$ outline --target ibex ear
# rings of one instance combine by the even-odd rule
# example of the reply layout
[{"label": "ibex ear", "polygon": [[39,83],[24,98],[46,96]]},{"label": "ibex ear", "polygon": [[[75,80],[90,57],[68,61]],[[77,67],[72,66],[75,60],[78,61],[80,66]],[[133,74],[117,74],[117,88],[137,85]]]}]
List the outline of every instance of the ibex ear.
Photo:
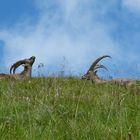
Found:
[{"label": "ibex ear", "polygon": [[29,66],[29,64],[24,64],[22,65],[24,68]]},{"label": "ibex ear", "polygon": [[97,74],[97,70],[95,70],[94,72],[95,76]]}]

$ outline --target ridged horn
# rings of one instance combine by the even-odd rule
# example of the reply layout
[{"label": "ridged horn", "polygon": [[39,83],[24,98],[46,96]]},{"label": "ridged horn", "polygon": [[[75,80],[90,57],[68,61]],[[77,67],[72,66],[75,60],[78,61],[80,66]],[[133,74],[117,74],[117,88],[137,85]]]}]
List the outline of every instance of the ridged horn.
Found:
[{"label": "ridged horn", "polygon": [[107,58],[111,58],[111,56],[107,55],[103,55],[105,56],[102,56],[98,58],[93,62],[88,71],[94,71],[95,68],[99,61],[100,61],[104,58],[109,57]]},{"label": "ridged horn", "polygon": [[30,64],[32,66],[34,62],[36,57],[34,56],[33,56],[28,59],[26,59],[20,60],[13,64],[10,68],[10,75],[12,72],[12,70],[14,75],[17,68],[18,67],[23,64]]},{"label": "ridged horn", "polygon": [[103,65],[96,65],[94,69],[94,72],[96,70],[97,72],[97,69],[102,68],[108,71],[107,67],[106,67]]},{"label": "ridged horn", "polygon": [[12,72],[14,75],[17,68],[18,67],[23,64],[25,64],[26,60],[25,58],[24,60],[20,60],[13,64],[10,68],[10,75]]}]

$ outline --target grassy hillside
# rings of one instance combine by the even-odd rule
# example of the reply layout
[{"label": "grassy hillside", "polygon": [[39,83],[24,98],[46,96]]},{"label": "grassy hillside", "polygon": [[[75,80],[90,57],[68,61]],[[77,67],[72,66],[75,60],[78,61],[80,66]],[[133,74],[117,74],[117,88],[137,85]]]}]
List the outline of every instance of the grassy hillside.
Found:
[{"label": "grassy hillside", "polygon": [[83,81],[73,78],[35,78],[30,81],[12,81],[10,80],[0,81],[0,139],[3,140],[140,140],[140,85],[135,85],[126,89],[125,87],[120,86],[116,85],[104,84],[95,84],[88,81]]}]

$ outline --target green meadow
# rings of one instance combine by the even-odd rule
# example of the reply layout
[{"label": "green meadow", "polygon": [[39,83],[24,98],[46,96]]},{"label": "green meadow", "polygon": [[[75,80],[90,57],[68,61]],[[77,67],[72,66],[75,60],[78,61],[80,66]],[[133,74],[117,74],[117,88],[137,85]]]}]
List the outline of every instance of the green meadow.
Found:
[{"label": "green meadow", "polygon": [[111,84],[96,84],[89,81],[83,81],[77,78],[69,77],[71,78],[51,78],[34,78],[30,80],[21,81],[9,80],[1,80],[0,83],[0,140],[140,140],[140,84],[138,83],[130,87],[124,87],[119,85]]}]

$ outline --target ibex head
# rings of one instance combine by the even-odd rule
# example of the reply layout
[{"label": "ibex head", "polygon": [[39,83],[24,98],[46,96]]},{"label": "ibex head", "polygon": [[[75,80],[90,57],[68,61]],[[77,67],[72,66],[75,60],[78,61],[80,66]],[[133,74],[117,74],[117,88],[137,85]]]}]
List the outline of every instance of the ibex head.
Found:
[{"label": "ibex head", "polygon": [[11,73],[15,74],[16,69],[20,66],[24,64],[24,68],[32,67],[32,66],[35,61],[35,56],[33,56],[28,59],[26,59],[20,60],[13,64],[10,68],[10,75]]},{"label": "ibex head", "polygon": [[32,66],[35,61],[35,56],[33,56],[28,59],[26,59],[20,60],[13,64],[10,69],[10,74],[13,73],[11,74],[15,74],[16,69],[20,66],[23,65],[24,66],[24,70],[19,74],[21,78],[21,79],[27,77],[31,77]]},{"label": "ibex head", "polygon": [[100,61],[104,58],[108,57],[111,58],[111,56],[107,55],[103,55],[105,56],[100,57],[93,62],[86,74],[82,76],[82,79],[91,80],[101,79],[97,76],[97,70],[100,68],[104,68],[102,69],[109,70],[103,65],[98,64],[99,62]]}]

